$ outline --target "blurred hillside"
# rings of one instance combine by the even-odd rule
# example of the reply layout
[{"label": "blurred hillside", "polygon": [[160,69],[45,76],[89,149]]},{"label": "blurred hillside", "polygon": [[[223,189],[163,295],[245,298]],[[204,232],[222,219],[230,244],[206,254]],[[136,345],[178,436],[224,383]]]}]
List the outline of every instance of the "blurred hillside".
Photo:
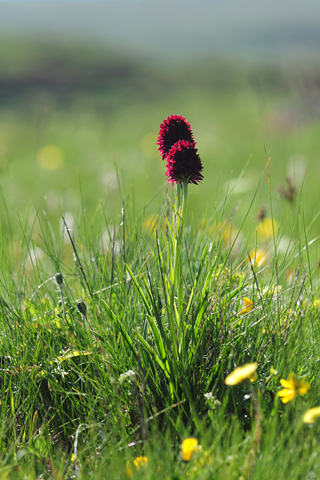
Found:
[{"label": "blurred hillside", "polygon": [[300,0],[257,2],[253,0],[236,1],[208,0],[148,0],[62,1],[0,0],[0,102],[12,101],[44,91],[59,94],[66,102],[87,91],[106,92],[118,102],[130,95],[141,95],[143,99],[154,99],[183,88],[228,90],[250,86],[255,91],[266,88],[282,91],[297,85],[305,90],[310,89],[311,105],[318,87],[318,72],[320,68],[320,3],[316,0],[305,2]]},{"label": "blurred hillside", "polygon": [[73,40],[98,43],[124,49],[151,57],[172,59],[174,61],[181,57],[187,59],[209,55],[238,56],[257,59],[261,61],[271,60],[283,63],[299,60],[312,61],[319,57],[320,39],[320,3],[316,0],[268,0],[268,2],[258,2],[254,0],[231,0],[227,2],[222,0],[154,0],[76,1],[70,0],[60,1],[44,0],[40,1],[20,0],[0,1],[0,26],[1,36],[21,34],[24,38],[33,37],[40,40],[47,39],[62,41],[66,44]]},{"label": "blurred hillside", "polygon": [[233,91],[247,86],[257,91],[265,89],[281,92],[293,87],[302,89],[306,94],[309,89],[314,107],[314,96],[320,84],[320,64],[315,63],[302,70],[299,63],[288,66],[283,66],[276,63],[253,63],[235,59],[231,60],[220,56],[209,56],[188,62],[181,62],[174,65],[164,59],[160,62],[149,61],[138,55],[134,56],[121,51],[92,44],[73,43],[66,45],[59,43],[44,41],[40,43],[33,40],[7,39],[0,46],[0,104],[6,104],[36,94],[47,92],[69,101],[83,93],[106,94],[114,94],[120,102],[121,96],[128,95],[127,101],[134,95],[140,96],[142,100],[155,100],[182,88],[211,89],[218,91]]}]

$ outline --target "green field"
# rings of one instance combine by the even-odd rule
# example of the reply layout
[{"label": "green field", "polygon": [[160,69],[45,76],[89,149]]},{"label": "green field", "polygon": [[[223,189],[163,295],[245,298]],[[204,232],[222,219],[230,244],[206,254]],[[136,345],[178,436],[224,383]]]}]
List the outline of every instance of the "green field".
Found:
[{"label": "green field", "polygon": [[[60,51],[48,46],[45,51],[26,45],[24,51],[12,44],[10,49],[0,47],[0,58],[5,66],[0,81],[1,100],[0,119],[1,213],[0,374],[0,479],[227,479],[318,479],[320,469],[318,410],[310,420],[304,416],[308,409],[319,406],[319,234],[318,203],[320,98],[315,68],[305,71],[208,59],[189,65],[151,64],[103,51]],[[159,157],[156,144],[160,123],[170,114],[181,114],[190,122],[204,168],[204,180],[188,187],[188,210],[181,208],[181,189],[166,183],[165,164]],[[250,371],[232,385],[225,379],[236,367],[247,365]],[[187,448],[183,440],[197,439]]]},{"label": "green field", "polygon": [[[58,218],[61,211],[80,212],[80,183],[85,206],[91,217],[101,200],[110,221],[120,212],[123,191],[119,194],[118,177],[127,196],[132,196],[137,211],[143,208],[164,185],[163,174],[165,167],[159,159],[155,143],[161,121],[173,112],[185,116],[192,124],[205,170],[205,177],[201,192],[195,189],[192,208],[197,215],[211,214],[215,205],[225,195],[229,180],[231,187],[241,177],[237,190],[236,204],[240,209],[239,219],[234,219],[238,225],[266,165],[266,157],[270,158],[271,191],[274,198],[274,214],[278,220],[290,218],[293,209],[284,202],[277,203],[277,185],[282,184],[286,189],[286,176],[290,176],[295,184],[298,196],[303,181],[302,202],[306,209],[306,222],[310,222],[317,209],[317,189],[314,180],[319,174],[319,100],[316,88],[317,71],[282,70],[274,67],[232,65],[213,58],[190,66],[151,65],[99,51],[94,56],[92,52],[62,51],[47,48],[44,52],[26,45],[25,51],[12,48],[0,52],[4,69],[2,105],[0,116],[0,147],[2,193],[12,218],[15,208],[24,219],[26,210],[43,206],[53,218]],[[261,204],[269,205],[268,180],[265,174],[252,213],[253,217]],[[40,159],[42,148],[50,145],[57,147],[57,159]],[[149,206],[150,212],[157,211],[160,201],[159,195]],[[303,201],[308,191],[308,202]]]}]

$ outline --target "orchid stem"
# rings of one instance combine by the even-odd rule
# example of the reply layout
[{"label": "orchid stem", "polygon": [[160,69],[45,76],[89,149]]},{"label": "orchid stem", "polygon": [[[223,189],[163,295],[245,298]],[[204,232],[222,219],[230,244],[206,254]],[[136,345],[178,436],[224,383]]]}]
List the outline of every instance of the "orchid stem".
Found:
[{"label": "orchid stem", "polygon": [[[177,223],[177,227],[178,231],[174,247],[174,263],[172,285],[170,306],[171,316],[170,328],[173,342],[173,352],[176,359],[178,359],[177,337],[179,342],[181,335],[176,335],[175,329],[182,331],[184,330],[183,299],[183,289],[181,265],[181,245],[185,220],[186,216],[188,199],[188,181],[184,180],[181,186],[182,191],[181,208],[181,215]],[[177,294],[177,308],[175,304],[175,297]],[[181,195],[179,195],[180,199]]]}]

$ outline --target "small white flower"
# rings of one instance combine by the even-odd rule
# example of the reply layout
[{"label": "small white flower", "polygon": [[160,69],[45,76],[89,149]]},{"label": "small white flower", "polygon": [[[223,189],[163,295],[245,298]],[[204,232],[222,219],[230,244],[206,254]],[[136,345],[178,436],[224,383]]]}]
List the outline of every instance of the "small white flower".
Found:
[{"label": "small white flower", "polygon": [[214,400],[215,398],[212,392],[207,392],[209,393],[204,394],[205,399],[208,401]]},{"label": "small white flower", "polygon": [[128,371],[120,375],[119,380],[120,383],[122,383],[127,380],[129,380],[130,381],[135,379],[136,374],[134,370],[128,370]]}]

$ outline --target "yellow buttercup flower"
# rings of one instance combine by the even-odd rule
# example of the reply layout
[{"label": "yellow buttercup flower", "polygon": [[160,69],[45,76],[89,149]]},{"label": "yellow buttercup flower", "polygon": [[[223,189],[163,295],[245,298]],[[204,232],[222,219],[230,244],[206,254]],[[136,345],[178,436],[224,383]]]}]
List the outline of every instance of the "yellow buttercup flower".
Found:
[{"label": "yellow buttercup flower", "polygon": [[187,462],[189,462],[193,456],[198,450],[199,449],[198,440],[194,438],[187,438],[182,442],[181,451],[181,460]]},{"label": "yellow buttercup flower", "polygon": [[225,380],[225,384],[231,386],[236,385],[240,383],[245,380],[250,380],[254,381],[256,378],[256,371],[258,366],[257,362],[253,362],[255,363],[248,364],[238,367],[234,370],[227,376]]},{"label": "yellow buttercup flower", "polygon": [[[145,456],[138,456],[140,457],[136,457],[133,461],[133,465],[135,466],[136,470],[141,470],[139,469],[148,463],[148,458]],[[131,467],[131,463],[128,461],[126,464],[125,474],[126,478],[131,479],[133,475],[132,469]]]},{"label": "yellow buttercup flower", "polygon": [[253,301],[245,297],[243,297],[243,301],[245,306],[239,311],[237,315],[240,315],[251,312],[253,308]]},{"label": "yellow buttercup flower", "polygon": [[278,396],[281,397],[282,403],[286,403],[292,400],[297,394],[304,397],[310,388],[310,383],[305,380],[300,378],[293,373],[291,373],[288,380],[282,379],[281,378],[280,382],[284,389],[278,392]]},{"label": "yellow buttercup flower", "polygon": [[320,406],[312,408],[308,410],[307,410],[303,416],[303,421],[304,423],[313,424],[316,420],[320,418]]}]

